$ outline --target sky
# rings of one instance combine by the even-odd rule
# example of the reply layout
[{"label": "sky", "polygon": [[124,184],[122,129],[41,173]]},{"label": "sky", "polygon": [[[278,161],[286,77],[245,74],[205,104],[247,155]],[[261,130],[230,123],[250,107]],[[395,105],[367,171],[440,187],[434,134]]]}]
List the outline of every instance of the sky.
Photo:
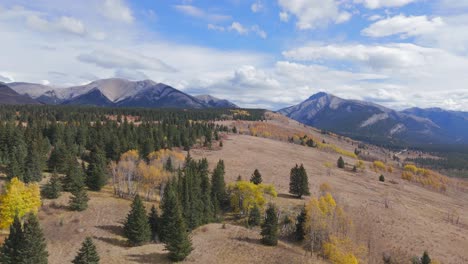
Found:
[{"label": "sky", "polygon": [[440,107],[448,109],[468,111],[468,0],[216,0],[79,0],[0,0],[0,82],[24,81],[62,87],[88,83],[97,79],[116,77],[137,80],[149,79],[165,83],[190,94],[208,94],[230,100],[242,107],[277,109],[299,103],[321,90],[345,98],[371,101],[395,109],[414,107]]}]

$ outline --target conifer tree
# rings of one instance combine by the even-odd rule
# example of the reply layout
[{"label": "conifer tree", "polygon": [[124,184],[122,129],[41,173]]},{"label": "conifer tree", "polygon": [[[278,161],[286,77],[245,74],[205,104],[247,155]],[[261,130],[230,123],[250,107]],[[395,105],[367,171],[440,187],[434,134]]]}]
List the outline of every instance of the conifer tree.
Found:
[{"label": "conifer tree", "polygon": [[87,209],[88,205],[89,198],[83,185],[80,187],[71,191],[72,196],[70,197],[69,206],[71,210],[76,211],[83,211]]},{"label": "conifer tree", "polygon": [[379,176],[379,181],[384,182],[385,182],[385,177],[382,175]]},{"label": "conifer tree", "polygon": [[54,171],[48,183],[44,185],[41,191],[41,194],[43,198],[50,199],[55,199],[59,197],[61,193],[62,189],[62,185],[59,177],[57,173],[55,172]]},{"label": "conifer tree", "polygon": [[180,261],[190,254],[192,250],[191,242],[182,214],[180,205],[175,191],[175,187],[173,183],[167,184],[167,186],[162,203],[162,226],[161,228],[163,232],[163,240],[166,245],[166,248],[169,252],[169,258],[173,261]]},{"label": "conifer tree", "polygon": [[21,251],[23,247],[22,247],[25,241],[24,238],[24,234],[22,228],[21,222],[18,216],[15,216],[13,224],[10,227],[10,232],[8,236],[5,240],[0,250],[0,263],[5,264],[14,264],[18,263],[22,260],[21,255]]},{"label": "conifer tree", "polygon": [[261,219],[260,211],[259,207],[255,204],[253,208],[250,210],[248,220],[248,225],[251,227],[260,225]]},{"label": "conifer tree", "polygon": [[202,224],[206,224],[212,222],[214,218],[214,207],[211,194],[212,189],[211,184],[209,177],[208,162],[206,157],[199,162],[199,171],[201,180],[200,185],[201,183],[201,200],[203,204],[202,220]]},{"label": "conifer tree", "polygon": [[424,251],[423,256],[421,258],[421,264],[430,264],[431,262],[431,257],[430,259],[429,255],[427,251]]},{"label": "conifer tree", "polygon": [[160,230],[160,219],[156,207],[153,205],[148,216],[148,220],[151,230],[151,240],[155,242],[157,241],[159,236]]},{"label": "conifer tree", "polygon": [[305,206],[304,206],[301,211],[299,215],[297,216],[296,223],[295,237],[297,241],[303,241],[305,237],[305,226],[306,218],[307,218]]},{"label": "conifer tree", "polygon": [[225,174],[225,169],[223,160],[219,160],[219,161],[213,172],[212,179],[212,192],[211,192],[215,215],[218,216],[221,210],[224,206],[226,197],[224,174]]},{"label": "conifer tree", "polygon": [[300,168],[296,163],[295,167],[291,169],[290,176],[290,186],[289,191],[291,194],[295,194],[299,198],[300,198],[304,195],[309,195],[310,193],[308,183],[308,177],[306,172],[305,169],[302,164],[301,164]]},{"label": "conifer tree", "polygon": [[255,170],[251,177],[250,182],[251,182],[257,185],[262,183],[262,177],[259,171],[257,170],[259,169],[255,169]]},{"label": "conifer tree", "polygon": [[63,189],[66,191],[72,192],[74,190],[78,190],[84,187],[85,185],[85,176],[83,172],[82,166],[78,166],[78,164],[74,162],[73,164],[70,164],[69,168],[68,168],[64,178],[63,179]]},{"label": "conifer tree", "polygon": [[86,184],[90,190],[96,191],[100,191],[102,187],[106,184],[107,179],[106,166],[106,161],[105,154],[99,147],[95,147],[91,152],[90,156],[89,163],[87,170]]},{"label": "conifer tree", "polygon": [[338,168],[342,168],[342,170],[345,166],[345,163],[342,157],[340,156],[337,162],[337,166]]},{"label": "conifer tree", "polygon": [[20,256],[23,260],[17,263],[27,264],[48,264],[48,255],[46,242],[41,228],[40,227],[39,222],[37,218],[34,214],[29,214],[24,224],[23,230],[24,238],[24,242],[20,251]]},{"label": "conifer tree", "polygon": [[164,164],[164,169],[170,172],[173,172],[174,171],[174,167],[173,166],[171,157],[169,157],[166,161],[165,166]]},{"label": "conifer tree", "polygon": [[74,264],[99,264],[100,258],[97,251],[96,247],[90,237],[87,237],[82,244],[81,248],[79,249],[78,253],[72,262]]},{"label": "conifer tree", "polygon": [[136,246],[141,245],[151,240],[151,228],[147,217],[145,208],[141,199],[139,195],[136,195],[131,205],[131,209],[126,219],[124,226],[124,232],[125,236],[132,245]]},{"label": "conifer tree", "polygon": [[264,222],[261,227],[262,227],[261,233],[262,237],[262,243],[269,246],[276,246],[278,241],[278,220],[277,211],[274,205],[270,204],[265,214],[266,214]]}]

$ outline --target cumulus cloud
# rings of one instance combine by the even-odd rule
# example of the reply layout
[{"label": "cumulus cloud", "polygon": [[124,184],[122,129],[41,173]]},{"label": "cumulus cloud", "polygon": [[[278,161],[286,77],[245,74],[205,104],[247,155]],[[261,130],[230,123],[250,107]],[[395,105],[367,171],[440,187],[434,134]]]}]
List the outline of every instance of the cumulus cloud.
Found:
[{"label": "cumulus cloud", "polygon": [[229,30],[235,31],[239,34],[241,35],[245,35],[249,33],[248,32],[249,30],[240,23],[238,22],[233,22],[229,28]]},{"label": "cumulus cloud", "polygon": [[186,15],[194,17],[199,19],[203,19],[211,21],[221,21],[230,20],[231,18],[230,16],[226,15],[211,13],[199,8],[192,5],[175,5],[174,8],[180,12]]},{"label": "cumulus cloud", "polygon": [[207,28],[210,30],[222,32],[227,31],[233,31],[239,34],[240,35],[247,35],[251,32],[264,39],[267,38],[267,33],[257,25],[254,25],[250,27],[245,26],[240,23],[235,21],[230,26],[226,27],[213,24],[208,24]]},{"label": "cumulus cloud", "polygon": [[134,19],[131,9],[127,6],[123,0],[105,0],[104,5],[102,11],[104,15],[105,16],[110,19],[127,23],[132,23]]},{"label": "cumulus cloud", "polygon": [[434,33],[439,27],[444,26],[444,20],[440,17],[429,18],[426,16],[411,16],[399,15],[396,16],[380,20],[372,24],[368,27],[362,30],[361,33],[366,36],[375,37],[384,37],[394,35],[399,35],[404,38],[429,34]]},{"label": "cumulus cloud", "polygon": [[354,0],[355,3],[362,3],[366,8],[373,9],[383,8],[396,7],[401,7],[413,2],[415,2],[418,0]]},{"label": "cumulus cloud", "polygon": [[255,2],[251,5],[251,10],[252,12],[257,13],[263,10],[264,8],[263,3],[259,1]]},{"label": "cumulus cloud", "polygon": [[344,22],[350,19],[351,15],[350,12],[342,11],[340,5],[340,1],[332,0],[278,0],[278,4],[282,9],[283,16],[280,12],[280,19],[283,21],[287,20],[286,14],[293,14],[297,19],[296,25],[298,29],[304,30],[316,28],[316,27],[325,25],[331,22],[338,23]]}]

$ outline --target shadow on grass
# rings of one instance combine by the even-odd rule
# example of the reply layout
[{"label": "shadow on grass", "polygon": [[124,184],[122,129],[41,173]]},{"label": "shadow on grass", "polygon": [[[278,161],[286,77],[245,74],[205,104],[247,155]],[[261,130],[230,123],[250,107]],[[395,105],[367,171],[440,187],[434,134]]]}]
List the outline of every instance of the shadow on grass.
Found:
[{"label": "shadow on grass", "polygon": [[124,232],[123,227],[119,225],[102,225],[100,226],[95,226],[98,228],[106,231],[114,235],[123,236]]},{"label": "shadow on grass", "polygon": [[161,263],[173,263],[168,259],[168,255],[163,253],[151,253],[149,254],[140,254],[142,255],[133,254],[128,256],[129,260],[133,262],[146,264]]},{"label": "shadow on grass", "polygon": [[299,198],[295,195],[290,194],[286,193],[280,193],[276,196],[287,199],[293,199],[300,200],[303,198]]},{"label": "shadow on grass", "polygon": [[261,239],[246,237],[234,237],[236,238],[232,238],[230,239],[237,240],[243,242],[249,243],[253,244],[262,245],[261,241],[259,240]]},{"label": "shadow on grass", "polygon": [[112,245],[114,246],[123,247],[130,247],[127,241],[123,239],[114,238],[104,237],[100,237],[94,236],[93,238],[97,240],[99,240]]}]

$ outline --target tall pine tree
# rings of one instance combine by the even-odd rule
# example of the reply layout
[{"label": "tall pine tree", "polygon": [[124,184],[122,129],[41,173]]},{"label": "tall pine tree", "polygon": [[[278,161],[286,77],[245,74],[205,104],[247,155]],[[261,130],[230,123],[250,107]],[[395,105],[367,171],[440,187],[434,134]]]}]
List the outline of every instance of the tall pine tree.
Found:
[{"label": "tall pine tree", "polygon": [[20,251],[20,256],[23,260],[17,263],[27,264],[48,264],[48,255],[46,242],[41,228],[40,227],[39,222],[37,218],[34,214],[29,214],[26,219],[23,229],[24,237],[24,242]]},{"label": "tall pine tree", "polygon": [[81,248],[79,249],[78,253],[72,262],[74,264],[99,264],[100,258],[97,252],[96,246],[94,244],[91,238],[87,237],[82,244]]},{"label": "tall pine tree", "polygon": [[176,191],[175,185],[172,183],[168,183],[161,205],[162,206],[161,227],[163,236],[162,237],[167,249],[169,252],[169,258],[173,261],[180,261],[186,258],[193,249],[182,214]]},{"label": "tall pine tree", "polygon": [[290,186],[289,191],[291,194],[295,194],[299,198],[300,198],[304,195],[309,195],[308,177],[306,172],[305,169],[302,164],[301,164],[300,168],[296,163],[295,167],[291,169],[290,176]]},{"label": "tall pine tree", "polygon": [[261,221],[261,216],[259,207],[255,204],[253,208],[250,210],[248,220],[248,225],[251,227],[260,225]]},{"label": "tall pine tree", "polygon": [[296,223],[295,237],[297,241],[303,241],[305,238],[305,224],[307,216],[305,206],[304,206],[301,211],[299,215],[297,216]]},{"label": "tall pine tree", "polygon": [[213,206],[214,204],[214,212],[217,217],[218,217],[222,209],[224,209],[224,205],[226,200],[225,182],[224,178],[225,172],[224,162],[223,160],[219,160],[219,161],[213,172],[212,179],[212,193],[211,191]]},{"label": "tall pine tree", "polygon": [[41,195],[43,198],[50,199],[55,199],[59,197],[61,193],[62,189],[62,185],[59,177],[57,173],[54,171],[48,183],[43,186],[41,190]]},{"label": "tall pine tree", "polygon": [[86,184],[90,190],[95,191],[100,191],[102,187],[106,184],[107,180],[106,165],[106,159],[105,154],[99,147],[95,147],[90,153],[89,162],[86,175]]},{"label": "tall pine tree", "polygon": [[132,245],[136,246],[141,245],[151,240],[151,228],[147,217],[145,208],[143,203],[139,195],[136,195],[131,205],[131,209],[128,215],[124,224],[124,232],[125,236]]},{"label": "tall pine tree", "polygon": [[10,232],[8,236],[5,240],[0,250],[0,263],[5,264],[14,264],[18,263],[22,260],[21,256],[21,252],[23,245],[25,241],[21,223],[20,219],[16,216],[13,223],[10,227]]},{"label": "tall pine tree", "polygon": [[262,237],[262,243],[269,246],[276,246],[278,241],[278,219],[276,207],[273,205],[271,203],[266,211],[266,214],[264,222],[261,227],[262,227],[261,233]]},{"label": "tall pine tree", "polygon": [[159,237],[160,229],[160,219],[156,207],[153,205],[148,216],[148,220],[151,230],[151,240],[155,242],[158,241]]}]

